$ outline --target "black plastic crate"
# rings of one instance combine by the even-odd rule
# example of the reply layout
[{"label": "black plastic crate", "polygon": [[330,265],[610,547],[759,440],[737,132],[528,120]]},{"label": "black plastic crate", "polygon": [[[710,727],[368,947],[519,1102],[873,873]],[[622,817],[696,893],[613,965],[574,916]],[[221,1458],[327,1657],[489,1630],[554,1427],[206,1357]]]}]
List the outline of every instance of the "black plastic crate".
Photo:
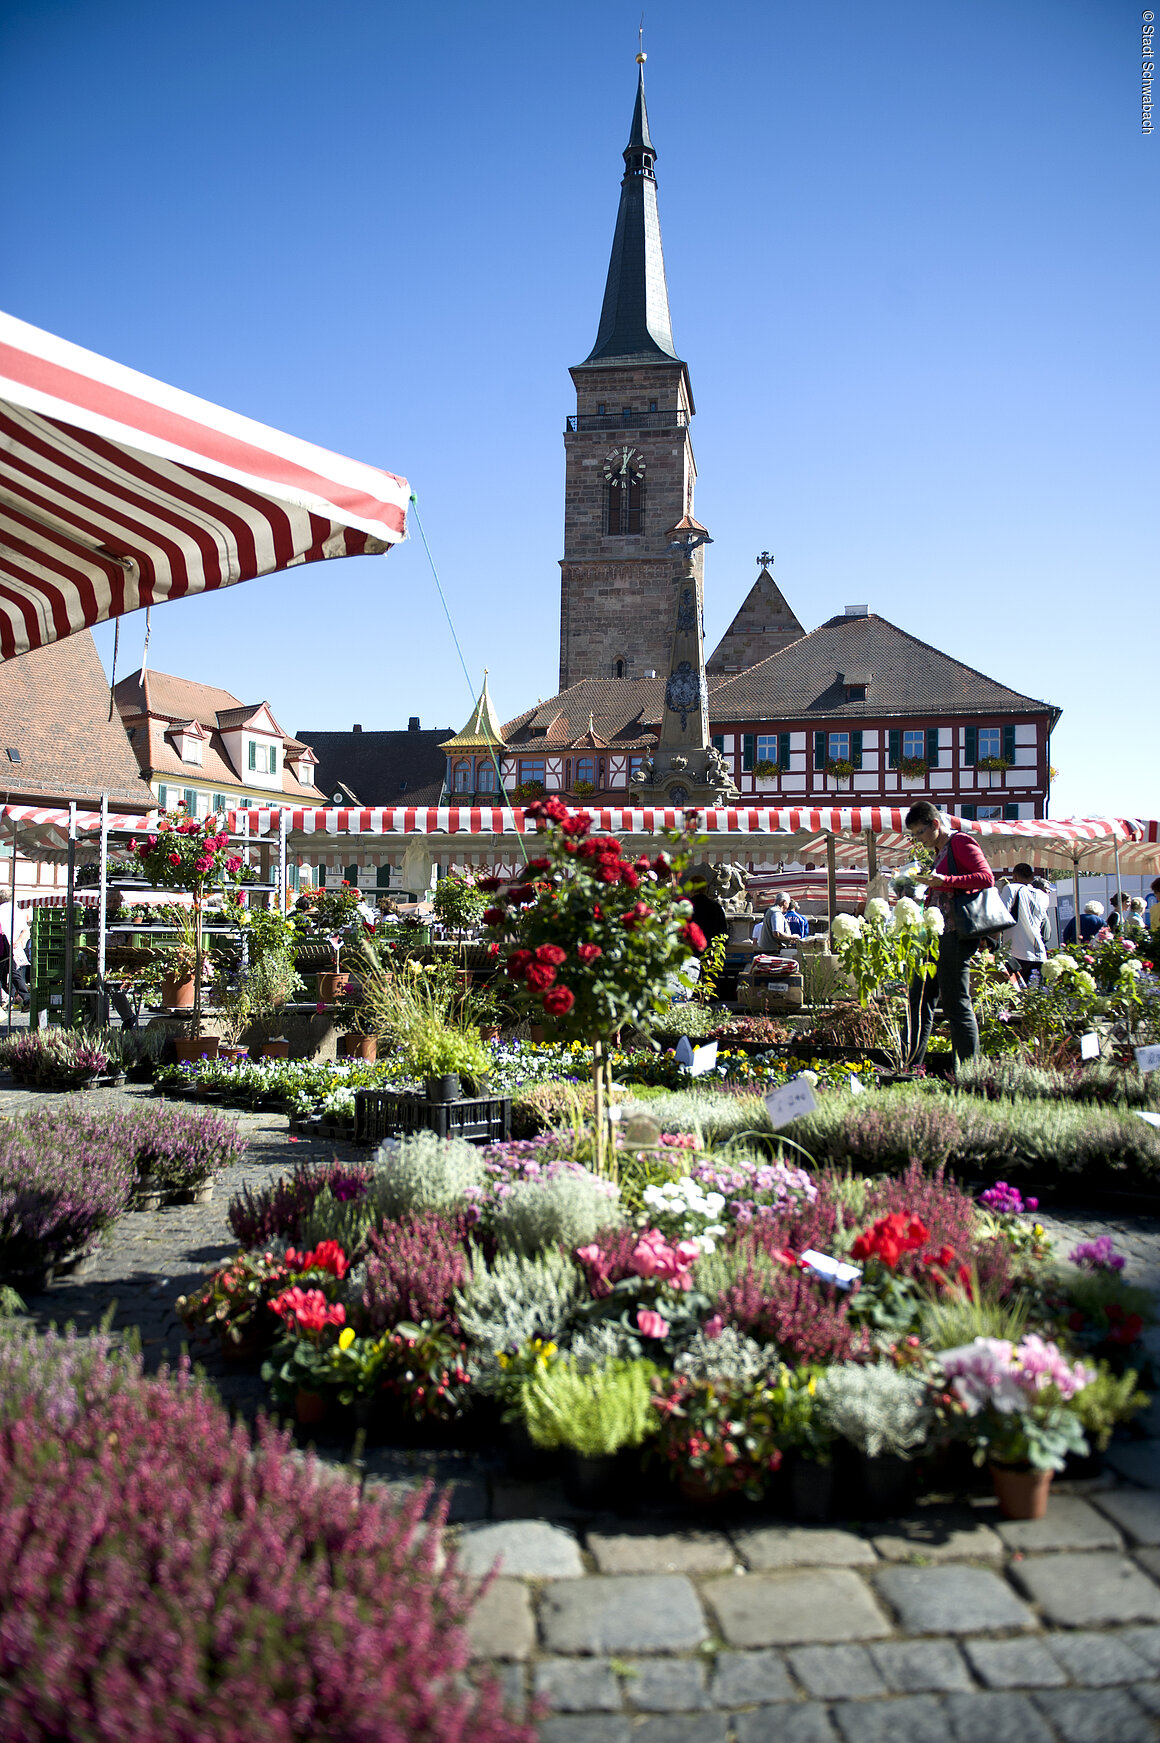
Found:
[{"label": "black plastic crate", "polygon": [[421,1094],[361,1089],[355,1092],[355,1140],[362,1143],[377,1143],[388,1137],[398,1137],[422,1130],[432,1130],[442,1137],[457,1137],[474,1143],[487,1144],[509,1139],[511,1134],[511,1097],[470,1097],[448,1102],[430,1102]]}]

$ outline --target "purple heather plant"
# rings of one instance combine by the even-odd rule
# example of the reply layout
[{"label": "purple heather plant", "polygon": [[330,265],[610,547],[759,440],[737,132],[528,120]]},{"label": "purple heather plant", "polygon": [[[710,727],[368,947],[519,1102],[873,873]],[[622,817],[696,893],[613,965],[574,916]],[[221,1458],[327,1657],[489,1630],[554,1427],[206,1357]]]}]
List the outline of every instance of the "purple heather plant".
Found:
[{"label": "purple heather plant", "polygon": [[358,1316],[368,1332],[381,1332],[403,1321],[446,1321],[451,1332],[459,1332],[452,1310],[454,1291],[466,1281],[470,1270],[465,1247],[470,1217],[462,1213],[426,1212],[403,1217],[369,1233],[365,1263],[366,1283]]},{"label": "purple heather plant", "polygon": [[136,1178],[134,1159],[109,1135],[68,1134],[66,1139],[45,1132],[30,1121],[14,1123],[0,1134],[0,1277],[40,1270],[90,1246],[98,1233],[126,1210]]},{"label": "purple heather plant", "polygon": [[1083,1269],[1113,1273],[1122,1272],[1126,1265],[1126,1256],[1116,1251],[1112,1237],[1104,1235],[1094,1240],[1078,1244],[1068,1255],[1070,1262]]},{"label": "purple heather plant", "polygon": [[324,1189],[329,1189],[336,1199],[347,1201],[365,1197],[374,1173],[372,1164],[334,1160],[328,1163],[303,1163],[296,1166],[289,1176],[282,1176],[272,1185],[254,1192],[248,1186],[230,1201],[228,1212],[231,1228],[243,1247],[252,1248],[282,1237],[293,1244],[298,1241],[301,1222]]},{"label": "purple heather plant", "polygon": [[1040,1202],[1034,1197],[1024,1198],[1018,1188],[1001,1180],[979,1195],[979,1203],[996,1215],[1019,1215],[1036,1211]]},{"label": "purple heather plant", "polygon": [[[160,1743],[315,1743],[372,1743],[421,1738],[430,1743],[534,1743],[532,1726],[506,1718],[494,1680],[468,1684],[466,1621],[475,1593],[441,1549],[445,1504],[422,1534],[426,1490],[404,1501],[364,1496],[346,1476],[294,1455],[289,1436],[261,1422],[253,1439],[187,1372],[146,1380],[131,1362],[117,1386],[103,1385],[98,1355],[91,1385],[78,1373],[76,1353],[44,1344],[44,1367],[59,1370],[36,1390],[5,1385],[1,1396],[22,1401],[0,1419],[0,1732],[8,1743]],[[70,1413],[56,1398],[83,1390],[83,1407]]]}]

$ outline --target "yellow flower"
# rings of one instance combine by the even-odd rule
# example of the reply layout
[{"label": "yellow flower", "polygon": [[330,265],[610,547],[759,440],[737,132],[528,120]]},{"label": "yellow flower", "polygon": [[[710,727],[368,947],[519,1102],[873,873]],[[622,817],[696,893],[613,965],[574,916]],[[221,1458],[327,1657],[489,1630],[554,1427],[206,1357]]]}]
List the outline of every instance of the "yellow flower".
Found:
[{"label": "yellow flower", "polygon": [[1044,1226],[1037,1222],[1033,1227],[1033,1235],[1037,1238],[1041,1237],[1045,1234]]},{"label": "yellow flower", "polygon": [[343,1351],[349,1350],[355,1341],[356,1334],[354,1328],[347,1326],[339,1333],[338,1345],[339,1349]]},{"label": "yellow flower", "polygon": [[816,1391],[816,1377],[811,1376],[807,1385],[807,1391],[809,1395],[814,1395]]}]

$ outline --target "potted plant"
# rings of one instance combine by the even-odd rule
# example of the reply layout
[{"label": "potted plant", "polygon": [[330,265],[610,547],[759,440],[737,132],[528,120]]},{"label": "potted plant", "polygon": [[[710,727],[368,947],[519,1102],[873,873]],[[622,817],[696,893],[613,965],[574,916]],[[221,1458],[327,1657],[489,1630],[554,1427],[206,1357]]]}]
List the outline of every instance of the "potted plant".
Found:
[{"label": "potted plant", "polygon": [[759,779],[770,779],[777,775],[779,766],[776,762],[769,759],[761,759],[755,763],[753,770],[754,775]]},{"label": "potted plant", "polygon": [[192,897],[192,941],[194,988],[192,1003],[194,1033],[200,1029],[203,968],[202,926],[204,898],[209,885],[227,875],[233,876],[241,867],[241,857],[231,853],[227,835],[219,829],[217,816],[211,814],[202,824],[185,814],[184,802],[179,802],[176,812],[160,814],[156,831],[148,833],[144,841],[130,841],[130,851],[155,886],[189,891]]},{"label": "potted plant", "polygon": [[850,780],[854,772],[854,763],[849,759],[840,758],[827,760],[826,767],[826,774],[839,783]]},{"label": "potted plant", "polygon": [[367,1027],[368,1014],[365,1008],[355,995],[352,989],[348,987],[340,994],[335,1020],[335,1024],[342,1041],[341,1051],[351,1057],[357,1057],[369,1062],[374,1062],[377,1056],[377,1038],[375,1032]]},{"label": "potted plant", "polygon": [[899,757],[898,768],[904,777],[910,779],[924,779],[928,772],[928,762],[924,756],[903,756]]},{"label": "potted plant", "polygon": [[779,1437],[781,1426],[776,1390],[764,1377],[751,1382],[677,1374],[658,1377],[653,1383],[659,1455],[672,1464],[682,1495],[688,1500],[702,1502],[740,1493],[755,1501],[762,1499],[773,1474],[780,1468],[783,1455]]},{"label": "potted plant", "polygon": [[867,1366],[849,1361],[826,1368],[817,1380],[818,1409],[828,1431],[852,1447],[859,1459],[859,1482],[866,1513],[872,1517],[888,1517],[904,1511],[914,1497],[915,1471],[911,1459],[926,1441],[933,1415],[924,1379],[885,1363]]},{"label": "potted plant", "polygon": [[481,1041],[477,1031],[453,1027],[434,1016],[415,1025],[403,1040],[401,1049],[406,1067],[411,1074],[425,1080],[428,1100],[436,1102],[454,1101],[460,1097],[461,1079],[466,1078],[476,1092],[489,1075],[492,1064],[491,1050]]},{"label": "potted plant", "polygon": [[1070,1363],[1055,1344],[1029,1333],[1017,1346],[1007,1339],[976,1337],[971,1344],[940,1352],[938,1360],[949,1387],[947,1396],[978,1464],[987,1462],[1001,1510],[1009,1519],[1043,1518],[1054,1472],[1062,1469],[1069,1454],[1084,1455],[1089,1451],[1079,1415],[1069,1402],[1098,1376],[1081,1362]]},{"label": "potted plant", "polygon": [[565,1455],[565,1490],[574,1504],[585,1507],[623,1506],[633,1495],[639,1470],[639,1448],[657,1429],[657,1416],[653,1406],[652,1381],[658,1370],[650,1361],[615,1359],[588,1369],[564,1356],[535,1367],[521,1386],[520,1406],[531,1440],[542,1449],[562,1448]]}]

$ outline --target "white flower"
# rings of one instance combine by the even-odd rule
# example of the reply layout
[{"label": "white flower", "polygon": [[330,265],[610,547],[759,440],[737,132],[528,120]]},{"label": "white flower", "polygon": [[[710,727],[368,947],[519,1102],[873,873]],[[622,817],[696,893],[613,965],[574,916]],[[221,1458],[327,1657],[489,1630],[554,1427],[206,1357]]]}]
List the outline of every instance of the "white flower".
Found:
[{"label": "white flower", "polygon": [[1119,971],[1120,976],[1131,978],[1142,974],[1142,966],[1139,961],[1134,959],[1123,962]]},{"label": "white flower", "polygon": [[907,897],[901,897],[896,904],[893,915],[893,925],[895,930],[901,930],[906,927],[912,926],[922,923],[923,911],[916,902]]},{"label": "white flower", "polygon": [[1077,963],[1076,959],[1066,952],[1059,952],[1053,960],[1058,966],[1061,971],[1066,970],[1073,971],[1077,969]]},{"label": "white flower", "polygon": [[1076,977],[1078,985],[1090,993],[1095,993],[1096,989],[1096,983],[1094,978],[1088,971],[1080,971]]},{"label": "white flower", "polygon": [[798,1073],[798,1078],[810,1085],[811,1088],[816,1086],[818,1082],[818,1074],[811,1070],[807,1069]]},{"label": "white flower", "polygon": [[1045,983],[1053,983],[1059,979],[1063,971],[1062,966],[1058,958],[1051,958],[1044,962],[1041,969],[1041,977]]},{"label": "white flower", "polygon": [[834,942],[839,942],[856,938],[862,930],[862,921],[856,916],[840,913],[834,917],[831,929],[831,937]]},{"label": "white flower", "polygon": [[877,923],[888,923],[891,916],[891,908],[889,902],[880,897],[873,897],[867,902],[865,910],[865,920]]},{"label": "white flower", "polygon": [[938,936],[943,935],[945,923],[943,914],[937,906],[925,910],[924,926],[929,935]]}]

